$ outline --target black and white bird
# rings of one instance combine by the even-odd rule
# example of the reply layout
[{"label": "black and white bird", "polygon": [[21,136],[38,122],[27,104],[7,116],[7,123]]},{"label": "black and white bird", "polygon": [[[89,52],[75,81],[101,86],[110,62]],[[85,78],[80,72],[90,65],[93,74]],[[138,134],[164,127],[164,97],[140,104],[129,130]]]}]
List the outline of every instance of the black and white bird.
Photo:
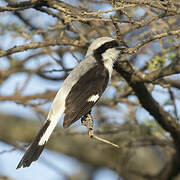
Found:
[{"label": "black and white bird", "polygon": [[63,113],[64,113],[64,118],[63,127],[66,128],[78,120],[82,117],[86,115],[97,102],[105,90],[111,78],[113,68],[113,64],[117,59],[121,51],[122,45],[121,47],[117,41],[109,37],[102,37],[94,40],[89,47],[86,55],[84,60],[79,63],[68,76],[63,83],[60,89],[54,99],[48,115],[47,119],[32,143],[25,153],[18,165],[17,168],[30,166],[30,164],[38,159],[43,149],[54,129]]}]

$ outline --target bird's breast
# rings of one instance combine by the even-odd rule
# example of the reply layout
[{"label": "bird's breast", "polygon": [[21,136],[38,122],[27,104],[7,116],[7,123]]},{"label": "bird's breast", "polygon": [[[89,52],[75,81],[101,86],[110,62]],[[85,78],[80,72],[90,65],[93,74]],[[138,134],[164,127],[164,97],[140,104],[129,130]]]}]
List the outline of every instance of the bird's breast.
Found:
[{"label": "bird's breast", "polygon": [[107,59],[109,60],[105,60],[104,63],[104,67],[108,70],[109,74],[109,79],[111,79],[112,72],[113,68],[113,60],[111,59]]}]

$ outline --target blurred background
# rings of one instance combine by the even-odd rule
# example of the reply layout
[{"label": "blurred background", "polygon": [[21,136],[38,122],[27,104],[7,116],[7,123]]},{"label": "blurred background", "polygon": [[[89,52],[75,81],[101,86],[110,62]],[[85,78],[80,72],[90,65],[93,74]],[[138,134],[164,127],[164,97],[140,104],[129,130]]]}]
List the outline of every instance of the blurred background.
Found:
[{"label": "blurred background", "polygon": [[[118,62],[128,62],[132,68],[129,72],[133,72],[132,81],[144,84],[149,93],[158,104],[157,111],[165,112],[176,125],[172,131],[179,132],[180,102],[180,57],[180,2],[176,0],[153,0],[149,1],[133,0],[111,0],[63,0],[33,0],[29,1],[11,0],[0,0],[0,7],[0,179],[28,180],[32,179],[65,180],[99,180],[103,179],[110,180],[155,180],[178,179],[180,159],[178,155],[180,144],[176,143],[176,138],[172,137],[172,132],[163,126],[167,121],[165,115],[161,123],[156,119],[152,112],[148,112],[147,108],[138,99],[137,93],[128,81],[123,78],[121,73],[114,71],[111,82],[97,105],[93,108],[94,130],[97,135],[119,145],[120,149],[89,138],[87,130],[79,121],[66,130],[62,128],[63,116],[39,160],[35,162],[28,168],[16,170],[16,166],[23,155],[24,151],[37,133],[46,117],[52,101],[63,81],[71,71],[84,57],[91,41],[97,37],[108,36],[118,39],[127,45],[127,49],[122,55]],[[153,109],[154,104],[146,101],[147,106]]]}]

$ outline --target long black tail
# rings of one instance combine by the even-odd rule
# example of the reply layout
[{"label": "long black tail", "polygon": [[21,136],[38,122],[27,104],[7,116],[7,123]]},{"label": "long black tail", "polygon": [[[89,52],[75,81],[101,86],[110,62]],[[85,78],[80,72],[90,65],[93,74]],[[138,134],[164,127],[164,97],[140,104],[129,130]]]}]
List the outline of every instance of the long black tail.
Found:
[{"label": "long black tail", "polygon": [[32,143],[22,158],[18,165],[16,169],[23,167],[23,168],[28,167],[30,166],[32,162],[37,160],[39,157],[41,153],[44,148],[44,145],[40,146],[38,144]]},{"label": "long black tail", "polygon": [[46,142],[44,144],[40,145],[39,144],[39,143],[41,139],[41,138],[46,131],[50,123],[50,122],[48,119],[38,133],[34,140],[25,153],[21,160],[17,166],[16,170],[17,169],[23,167],[23,168],[28,167],[30,166],[32,162],[37,160],[39,157],[44,148],[44,146]]}]

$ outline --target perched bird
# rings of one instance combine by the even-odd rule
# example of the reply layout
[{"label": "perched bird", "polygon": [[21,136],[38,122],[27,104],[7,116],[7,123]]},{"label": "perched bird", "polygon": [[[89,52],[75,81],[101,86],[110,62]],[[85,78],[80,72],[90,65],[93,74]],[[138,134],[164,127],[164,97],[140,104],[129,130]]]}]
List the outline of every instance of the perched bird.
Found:
[{"label": "perched bird", "polygon": [[63,113],[64,113],[64,118],[63,127],[66,128],[79,119],[87,114],[91,109],[97,102],[106,88],[111,78],[113,68],[113,64],[117,59],[120,53],[123,48],[117,41],[109,37],[102,37],[94,40],[89,47],[86,55],[84,60],[79,63],[72,71],[65,80],[62,85],[62,86],[55,97],[46,120],[34,140],[25,153],[18,165],[17,168],[30,166],[30,164],[38,159],[45,145],[53,131]]}]

